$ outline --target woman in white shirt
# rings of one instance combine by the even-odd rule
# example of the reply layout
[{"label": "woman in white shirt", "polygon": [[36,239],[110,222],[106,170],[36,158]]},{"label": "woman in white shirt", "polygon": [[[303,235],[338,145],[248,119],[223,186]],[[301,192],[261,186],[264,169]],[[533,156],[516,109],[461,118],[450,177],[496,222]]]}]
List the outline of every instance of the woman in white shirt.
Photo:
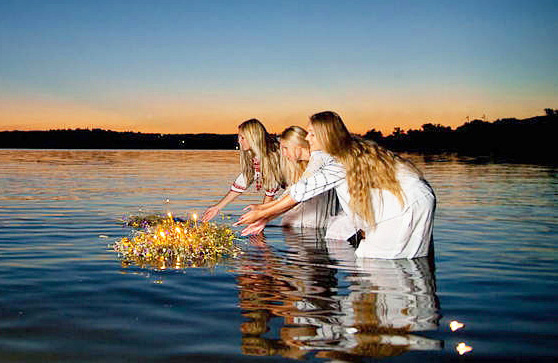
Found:
[{"label": "woman in white shirt", "polygon": [[251,210],[243,215],[236,224],[249,224],[242,234],[258,232],[259,222],[263,219],[268,220],[292,208],[299,203],[334,188],[344,213],[337,217],[328,227],[326,238],[348,239],[357,234],[360,243],[355,252],[357,256],[389,259],[422,257],[428,255],[432,233],[435,204],[435,196],[431,188],[416,168],[408,161],[397,156],[373,142],[354,137],[350,134],[339,115],[329,110],[313,115],[310,119],[307,138],[311,151],[323,151],[330,156],[325,164],[310,176],[291,186],[289,195],[282,198],[271,208]]},{"label": "woman in white shirt", "polygon": [[256,119],[251,119],[243,122],[239,126],[238,140],[240,147],[240,156],[241,172],[231,186],[229,192],[216,204],[205,211],[201,219],[203,222],[207,222],[217,215],[223,208],[254,184],[257,191],[264,190],[265,192],[263,203],[269,202],[273,200],[282,183],[282,175],[280,165],[280,151],[278,141],[269,134],[262,123]]},{"label": "woman in white shirt", "polygon": [[[285,180],[288,186],[292,185],[301,180],[311,175],[322,166],[325,164],[326,160],[323,156],[327,156],[327,154],[319,155],[315,153],[311,156],[309,143],[306,139],[307,135],[307,131],[300,127],[296,126],[290,126],[282,132],[280,136],[281,156],[282,169]],[[337,215],[340,207],[334,189],[315,196],[297,205],[290,210],[284,213],[281,224],[286,227],[309,228],[326,228],[331,217]],[[250,207],[253,209],[272,207],[277,201]],[[290,187],[287,187],[282,196],[289,194]]]}]

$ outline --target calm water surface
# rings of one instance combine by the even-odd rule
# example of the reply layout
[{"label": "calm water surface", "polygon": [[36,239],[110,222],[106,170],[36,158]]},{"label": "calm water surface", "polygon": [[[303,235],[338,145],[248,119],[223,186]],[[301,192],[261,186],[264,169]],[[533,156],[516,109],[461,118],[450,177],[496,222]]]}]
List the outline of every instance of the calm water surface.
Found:
[{"label": "calm water surface", "polygon": [[[132,232],[120,222],[121,218],[142,212],[173,213],[178,216],[202,211],[225,194],[238,169],[238,157],[234,151],[150,151],[0,150],[0,361],[136,361],[235,362],[304,360],[318,362],[401,361],[558,360],[558,169],[546,166],[480,163],[446,156],[428,157],[410,156],[423,170],[437,193],[438,203],[434,235],[435,258],[408,261],[356,260],[345,242],[324,240],[320,231],[285,230],[271,226],[266,229],[265,237],[238,240],[245,254],[213,269],[195,268],[162,271],[122,265],[108,245]],[[245,205],[261,200],[257,194],[247,194],[226,209],[234,221]],[[466,325],[455,332],[449,328],[453,319]],[[463,354],[462,346],[473,349]]]}]

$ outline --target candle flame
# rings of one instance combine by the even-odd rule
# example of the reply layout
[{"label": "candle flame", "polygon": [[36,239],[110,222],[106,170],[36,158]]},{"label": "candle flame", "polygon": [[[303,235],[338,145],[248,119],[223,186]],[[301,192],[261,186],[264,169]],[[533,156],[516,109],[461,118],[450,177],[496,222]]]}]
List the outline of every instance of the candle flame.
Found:
[{"label": "candle flame", "polygon": [[474,349],[470,346],[467,346],[464,342],[460,342],[456,347],[456,349],[460,355],[464,355],[464,354],[469,352],[473,350]]},{"label": "candle flame", "polygon": [[460,329],[464,327],[464,324],[455,320],[450,322],[449,326],[452,331],[455,331]]},{"label": "candle flame", "polygon": [[198,214],[194,213],[193,212],[192,217],[194,220],[195,222],[197,219],[197,215]]}]

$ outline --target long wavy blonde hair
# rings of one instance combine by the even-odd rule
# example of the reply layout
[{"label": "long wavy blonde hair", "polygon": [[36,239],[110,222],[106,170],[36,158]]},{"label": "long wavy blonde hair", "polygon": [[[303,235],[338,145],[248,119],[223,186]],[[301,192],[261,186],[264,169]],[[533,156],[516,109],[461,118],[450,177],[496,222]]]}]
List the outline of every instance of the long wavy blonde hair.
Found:
[{"label": "long wavy blonde hair", "polygon": [[[306,168],[308,163],[308,160],[292,161],[281,154],[281,164],[285,181],[289,185],[296,183],[300,179]],[[280,136],[280,140],[293,143],[301,147],[309,149],[309,144],[306,139],[307,131],[298,126],[290,126],[284,130]]]},{"label": "long wavy blonde hair", "polygon": [[283,179],[280,164],[280,151],[279,142],[269,134],[263,124],[258,119],[251,119],[241,123],[238,128],[250,145],[250,149],[246,151],[241,150],[240,157],[241,170],[245,177],[249,185],[254,181],[253,157],[259,158],[262,177],[262,186],[266,189],[272,189],[283,183]]},{"label": "long wavy blonde hair", "polygon": [[327,111],[312,115],[310,119],[317,141],[321,144],[325,151],[336,158],[346,168],[346,176],[350,197],[350,208],[360,217],[371,225],[375,225],[374,209],[371,200],[371,189],[377,189],[386,190],[394,194],[403,206],[404,202],[403,192],[396,176],[398,167],[404,166],[421,176],[420,171],[409,162],[375,143],[350,134],[338,113]]}]

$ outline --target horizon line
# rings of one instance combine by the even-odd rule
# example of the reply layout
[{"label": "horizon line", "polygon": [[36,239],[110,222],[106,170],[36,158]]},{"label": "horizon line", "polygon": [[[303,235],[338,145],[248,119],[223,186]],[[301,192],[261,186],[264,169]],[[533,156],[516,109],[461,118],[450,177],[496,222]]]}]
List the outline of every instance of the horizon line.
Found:
[{"label": "horizon line", "polygon": [[[91,127],[83,128],[79,127],[75,128],[40,129],[30,130],[22,130],[18,129],[8,130],[0,130],[0,132],[40,132],[63,131],[77,131],[81,130],[90,131],[98,130],[111,132],[128,133],[145,134],[174,135],[202,135],[206,134],[217,135],[234,135],[238,133],[221,133],[209,132],[187,133],[171,133],[151,132],[147,132],[127,130],[120,131],[111,129],[106,129],[99,127],[95,127]],[[438,123],[427,122],[422,124],[421,127],[425,125],[432,125],[444,127],[448,127],[452,130],[454,130],[461,126],[474,121],[480,121],[490,123],[502,120],[515,120],[522,121],[540,117],[546,117],[550,115],[548,113],[545,115],[537,115],[521,119],[514,117],[499,118],[488,122],[485,118],[477,118],[470,120],[467,119],[464,123],[454,128],[452,126],[448,126]],[[406,130],[401,129],[399,126],[394,126],[392,132],[394,132],[398,129],[404,131],[421,130],[419,129],[414,129],[410,128]],[[558,115],[558,109],[545,108],[545,110],[553,110]],[[373,128],[369,128],[363,135],[372,130],[382,132]],[[269,134],[275,134],[274,132]]]}]

